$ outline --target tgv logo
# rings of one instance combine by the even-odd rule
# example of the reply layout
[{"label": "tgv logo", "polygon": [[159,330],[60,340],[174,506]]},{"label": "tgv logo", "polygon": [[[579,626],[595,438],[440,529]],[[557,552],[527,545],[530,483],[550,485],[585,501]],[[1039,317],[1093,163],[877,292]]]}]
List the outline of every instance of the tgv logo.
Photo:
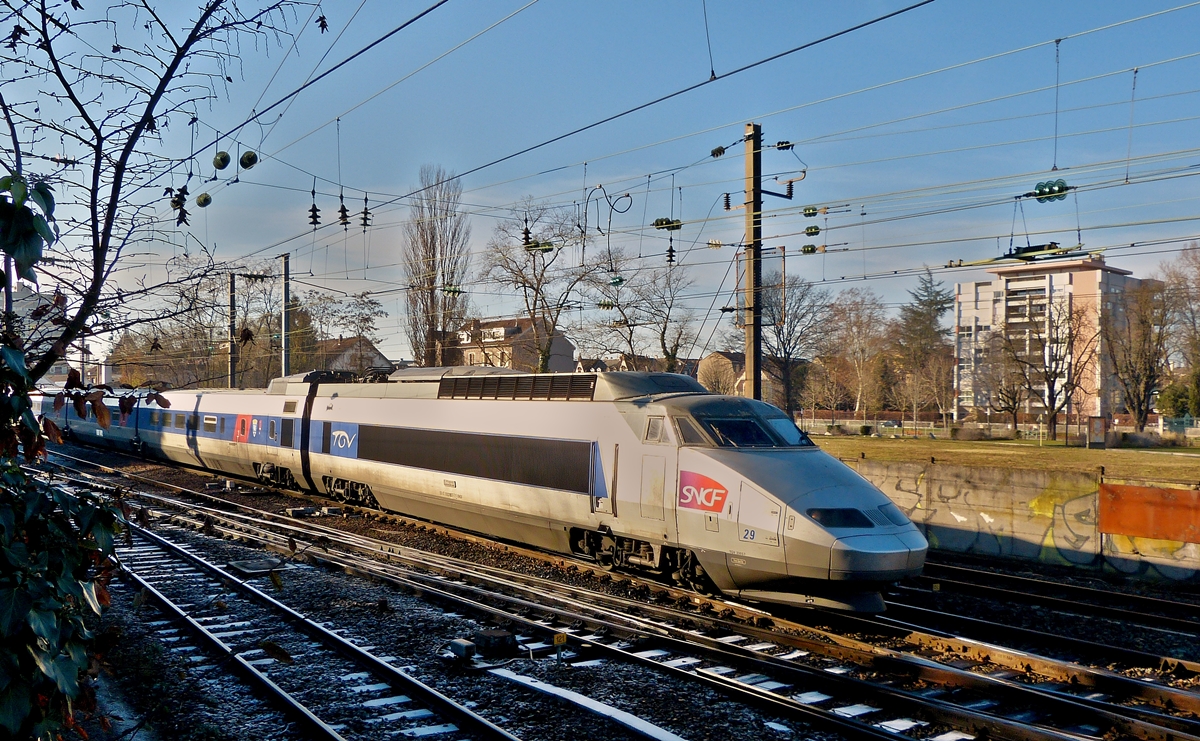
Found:
[{"label": "tgv logo", "polygon": [[349,449],[353,444],[358,434],[350,435],[346,430],[337,430],[332,433],[331,439],[335,446],[340,449]]},{"label": "tgv logo", "polygon": [[719,482],[697,473],[686,471],[681,471],[678,501],[679,506],[713,512],[720,512],[724,507],[729,492]]}]

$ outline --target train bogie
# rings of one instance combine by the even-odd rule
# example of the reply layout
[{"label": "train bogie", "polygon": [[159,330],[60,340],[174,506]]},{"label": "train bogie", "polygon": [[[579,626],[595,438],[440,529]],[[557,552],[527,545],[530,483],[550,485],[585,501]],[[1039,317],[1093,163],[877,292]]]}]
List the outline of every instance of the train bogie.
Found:
[{"label": "train bogie", "polygon": [[216,472],[319,493],[337,500],[408,514],[514,541],[594,559],[605,567],[646,570],[697,588],[752,600],[880,610],[879,585],[920,572],[927,544],[915,527],[885,496],[848,467],[816,448],[779,410],[757,401],[711,395],[688,377],[649,373],[525,375],[488,367],[397,371],[390,383],[353,384],[318,373],[275,380],[267,391],[166,392],[170,410],[142,398],[133,414],[106,430],[67,407],[55,414],[47,398],[43,411],[83,440],[122,447]]}]

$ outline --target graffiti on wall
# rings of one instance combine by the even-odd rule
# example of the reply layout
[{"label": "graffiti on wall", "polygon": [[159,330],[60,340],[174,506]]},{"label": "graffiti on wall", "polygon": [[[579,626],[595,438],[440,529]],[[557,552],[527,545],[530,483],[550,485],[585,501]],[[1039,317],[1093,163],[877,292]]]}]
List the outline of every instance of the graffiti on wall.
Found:
[{"label": "graffiti on wall", "polygon": [[[1200,579],[1200,537],[1160,529],[1164,521],[1173,527],[1192,527],[1200,532],[1200,492],[1185,490],[1156,490],[1157,494],[1136,497],[1129,487],[1121,489],[1129,503],[1145,517],[1145,496],[1160,496],[1170,509],[1184,506],[1188,514],[1158,517],[1158,529],[1144,530],[1129,524],[1133,519],[1113,510],[1112,499],[1102,500],[1102,486],[1093,477],[1041,471],[853,461],[860,473],[890,497],[922,528],[934,549],[1087,567],[1154,579]],[[1183,537],[1151,537],[1165,534]]]}]

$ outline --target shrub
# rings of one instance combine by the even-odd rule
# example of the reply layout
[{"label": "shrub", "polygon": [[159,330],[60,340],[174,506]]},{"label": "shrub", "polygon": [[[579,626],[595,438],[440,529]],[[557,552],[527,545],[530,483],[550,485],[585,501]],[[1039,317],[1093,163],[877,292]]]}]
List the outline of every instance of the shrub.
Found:
[{"label": "shrub", "polygon": [[22,447],[26,461],[33,461],[44,452],[47,438],[62,441],[56,427],[46,419],[41,429],[33,415],[29,396],[32,386],[21,351],[0,346],[0,396],[4,397],[0,407],[0,726],[14,738],[59,738],[61,729],[75,729],[74,711],[94,709],[93,690],[79,681],[91,667],[92,635],[84,622],[88,611],[98,614],[109,601],[106,585],[112,573],[113,536],[120,515],[114,507],[85,492],[69,492],[27,477],[19,462]]}]

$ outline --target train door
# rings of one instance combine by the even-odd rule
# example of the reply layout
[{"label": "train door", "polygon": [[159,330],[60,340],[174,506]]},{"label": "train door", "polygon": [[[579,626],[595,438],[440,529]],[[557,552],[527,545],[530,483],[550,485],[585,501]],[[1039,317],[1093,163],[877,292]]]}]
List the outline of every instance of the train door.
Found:
[{"label": "train door", "polygon": [[642,461],[642,472],[640,509],[641,517],[645,519],[663,521],[665,517],[665,495],[666,461],[664,456],[644,455]]},{"label": "train door", "polygon": [[779,502],[767,496],[743,480],[740,489],[740,495],[737,510],[737,545],[729,557],[730,573],[739,587],[748,587],[759,581],[786,573],[780,530],[782,507]]},{"label": "train door", "polygon": [[647,416],[643,439],[643,452],[641,466],[640,511],[643,527],[656,537],[660,535],[667,539],[673,539],[675,531],[675,491],[677,468],[677,450],[664,416]]},{"label": "train door", "polygon": [[249,441],[250,431],[251,415],[237,415],[235,423],[234,434],[234,443],[245,443]]}]

